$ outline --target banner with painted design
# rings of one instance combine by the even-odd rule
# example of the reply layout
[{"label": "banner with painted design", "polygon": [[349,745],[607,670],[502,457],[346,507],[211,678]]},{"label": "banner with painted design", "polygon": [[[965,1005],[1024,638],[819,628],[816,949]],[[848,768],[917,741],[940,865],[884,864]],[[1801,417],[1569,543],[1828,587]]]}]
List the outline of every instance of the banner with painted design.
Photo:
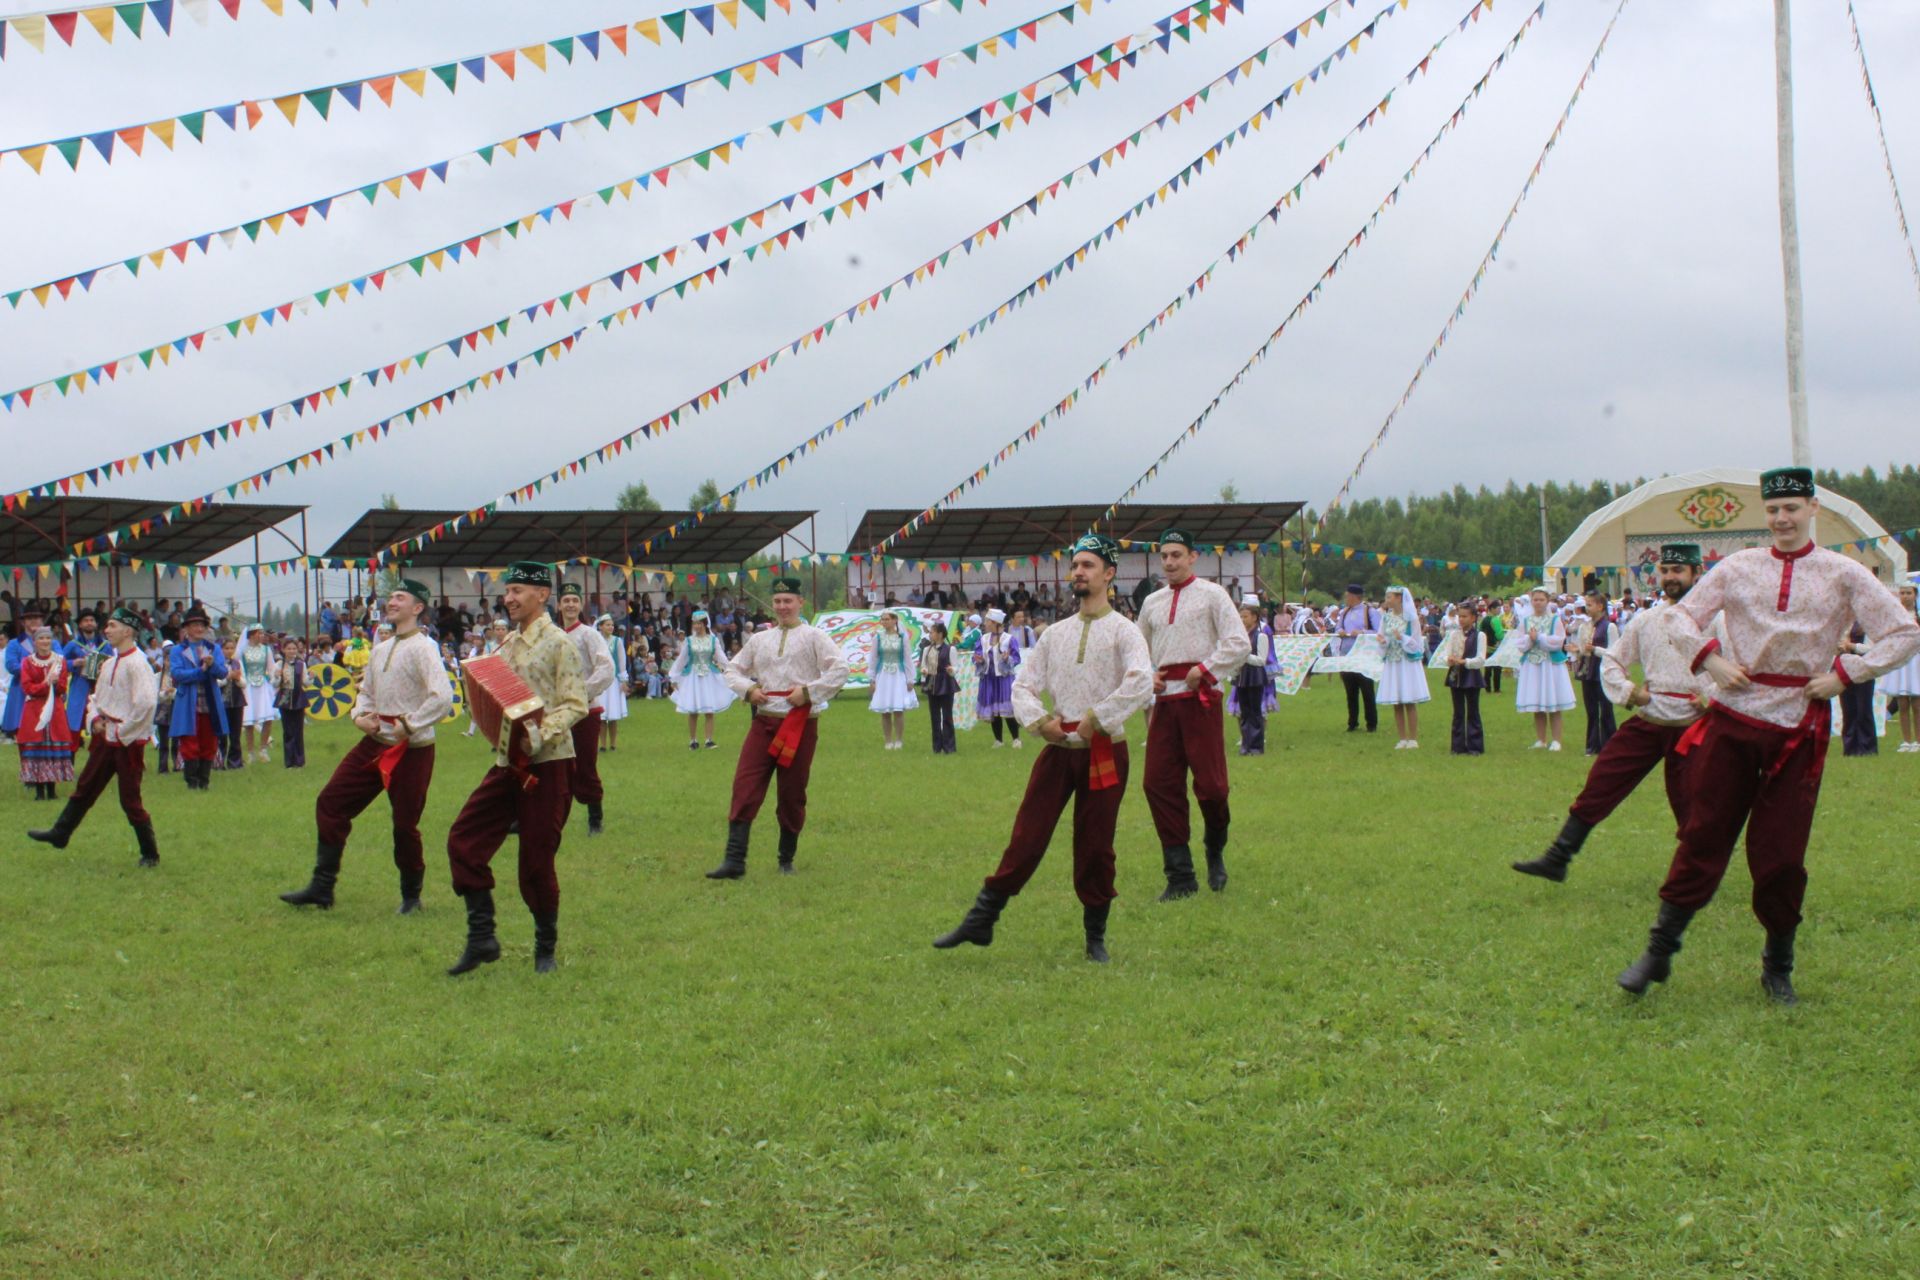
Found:
[{"label": "banner with painted design", "polygon": [[820,615],[812,622],[840,647],[849,669],[848,689],[870,689],[872,684],[870,665],[874,639],[881,631],[881,617],[890,613],[899,619],[901,633],[906,637],[909,662],[913,662],[921,642],[934,622],[944,623],[951,632],[959,617],[951,611],[898,607],[884,610],[838,610]]},{"label": "banner with painted design", "polygon": [[1273,662],[1272,675],[1276,695],[1287,696],[1297,695],[1328,643],[1328,637],[1313,635],[1297,636],[1276,636],[1273,640]]},{"label": "banner with painted design", "polygon": [[1376,633],[1356,637],[1348,654],[1323,656],[1313,663],[1313,671],[1321,673],[1355,673],[1375,682],[1380,678],[1384,665],[1384,648],[1380,637]]}]

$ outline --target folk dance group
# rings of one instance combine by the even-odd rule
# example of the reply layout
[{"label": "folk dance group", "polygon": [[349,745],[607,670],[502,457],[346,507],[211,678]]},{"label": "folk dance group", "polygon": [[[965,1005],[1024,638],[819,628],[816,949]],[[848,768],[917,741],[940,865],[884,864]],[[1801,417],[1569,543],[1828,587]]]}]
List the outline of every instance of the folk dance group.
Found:
[{"label": "folk dance group", "polygon": [[[1920,664],[1920,620],[1861,565],[1811,543],[1817,496],[1806,468],[1766,472],[1761,491],[1774,546],[1737,552],[1704,574],[1697,546],[1670,544],[1661,553],[1662,607],[1637,614],[1602,659],[1607,696],[1636,710],[1599,752],[1558,836],[1518,872],[1560,882],[1590,833],[1658,766],[1679,833],[1645,952],[1617,978],[1633,994],[1667,978],[1689,920],[1713,898],[1744,827],[1754,912],[1765,930],[1760,981],[1771,999],[1792,1004],[1795,937],[1807,883],[1805,857],[1830,731],[1830,700],[1852,685]],[[963,920],[933,946],[990,945],[1003,910],[1032,878],[1067,807],[1072,804],[1072,862],[1088,960],[1104,963],[1115,872],[1114,830],[1130,772],[1127,720],[1149,707],[1143,787],[1163,856],[1164,903],[1197,893],[1189,797],[1198,805],[1209,888],[1224,891],[1230,818],[1223,720],[1228,691],[1243,720],[1242,754],[1259,751],[1244,721],[1269,703],[1264,661],[1272,645],[1253,613],[1195,574],[1191,537],[1175,528],[1159,539],[1165,585],[1146,599],[1137,626],[1109,606],[1119,544],[1093,533],[1073,545],[1068,579],[1079,608],[1023,649],[989,617],[982,674],[1007,686],[982,695],[982,712],[1041,739],[1006,845]],[[507,570],[504,602],[513,628],[496,653],[545,707],[536,725],[500,732],[493,760],[446,837],[452,885],[467,907],[467,942],[450,975],[499,960],[490,864],[509,834],[517,834],[520,894],[533,919],[535,971],[554,969],[559,903],[555,858],[575,799],[588,806],[590,833],[604,829],[594,706],[615,676],[605,639],[581,620],[582,589],[561,584],[558,626],[548,618],[552,568],[524,561]],[[734,769],[722,861],[706,875],[723,882],[746,875],[753,822],[773,788],[780,872],[794,872],[821,713],[849,680],[840,646],[801,618],[801,582],[773,580],[775,622],[723,664],[699,625],[675,667],[693,748],[698,721],[741,697],[754,711]],[[425,870],[418,824],[433,771],[433,730],[452,704],[451,682],[420,622],[431,602],[426,587],[407,579],[386,602],[393,635],[375,647],[351,715],[365,737],[342,761],[316,801],[317,855],[311,882],[285,901],[330,908],[352,822],[383,792],[388,798],[402,914],[418,911]],[[74,796],[53,827],[31,837],[63,848],[111,779],[149,867],[159,855],[139,790],[156,701],[155,676],[135,645],[136,615],[114,611],[85,706],[93,743]],[[1377,629],[1388,654],[1378,699],[1396,707],[1403,744],[1415,742],[1425,679],[1411,598],[1403,589],[1372,619],[1354,602],[1341,622],[1346,638]],[[175,730],[190,761],[208,760],[221,657],[198,619],[171,655]],[[1559,620],[1542,607],[1527,621],[1522,706],[1545,719],[1572,707]],[[1486,657],[1484,635],[1468,616],[1444,643],[1457,749],[1478,747],[1477,692]],[[899,741],[897,716],[915,705],[911,657],[891,615],[875,647],[875,695],[890,748]],[[919,660],[941,750],[941,702],[950,745],[955,649],[937,629]],[[71,678],[40,652],[19,688],[21,713],[51,727],[39,689]],[[1856,623],[1873,641],[1842,647]],[[1363,691],[1348,685],[1356,722]]]}]

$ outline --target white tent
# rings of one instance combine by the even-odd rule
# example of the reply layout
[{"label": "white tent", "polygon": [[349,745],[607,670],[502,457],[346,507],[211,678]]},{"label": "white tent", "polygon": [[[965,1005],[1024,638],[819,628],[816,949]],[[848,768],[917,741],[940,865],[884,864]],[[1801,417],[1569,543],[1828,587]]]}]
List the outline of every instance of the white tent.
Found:
[{"label": "white tent", "polygon": [[[1759,490],[1759,471],[1736,468],[1716,468],[1662,477],[1637,488],[1590,515],[1552,555],[1550,573],[1567,574],[1575,585],[1589,572],[1608,568],[1617,579],[1626,575],[1614,566],[1624,566],[1640,587],[1652,587],[1661,542],[1698,543],[1710,564],[1736,550],[1771,544]],[[1834,547],[1870,568],[1885,583],[1900,581],[1908,572],[1906,550],[1857,504],[1831,490],[1821,489],[1813,539],[1820,545]]]}]

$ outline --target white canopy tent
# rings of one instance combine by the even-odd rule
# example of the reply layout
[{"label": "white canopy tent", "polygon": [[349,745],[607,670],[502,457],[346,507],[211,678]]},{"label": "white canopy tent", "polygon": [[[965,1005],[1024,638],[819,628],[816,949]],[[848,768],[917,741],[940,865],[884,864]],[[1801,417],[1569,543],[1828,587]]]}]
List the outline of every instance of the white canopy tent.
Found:
[{"label": "white canopy tent", "polygon": [[[1653,588],[1660,543],[1697,542],[1710,564],[1739,549],[1771,545],[1759,489],[1760,471],[1737,468],[1715,468],[1662,477],[1637,488],[1590,515],[1550,557],[1550,576],[1565,575],[1576,588],[1588,572],[1600,571],[1620,586],[1629,575],[1638,589]],[[1842,553],[1866,565],[1885,583],[1901,582],[1909,572],[1906,550],[1872,517],[1848,498],[1823,488],[1818,494],[1821,510],[1815,521],[1814,540],[1822,546],[1838,546]]]}]

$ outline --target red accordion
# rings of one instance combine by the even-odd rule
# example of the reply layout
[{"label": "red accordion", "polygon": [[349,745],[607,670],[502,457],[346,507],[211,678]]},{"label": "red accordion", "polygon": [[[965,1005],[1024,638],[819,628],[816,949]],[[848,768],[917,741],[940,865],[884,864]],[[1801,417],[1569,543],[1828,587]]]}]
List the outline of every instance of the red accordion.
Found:
[{"label": "red accordion", "polygon": [[524,765],[531,755],[527,746],[528,730],[542,722],[545,703],[502,657],[495,655],[468,659],[461,668],[466,708],[474,723],[496,749],[506,746],[511,764]]}]

